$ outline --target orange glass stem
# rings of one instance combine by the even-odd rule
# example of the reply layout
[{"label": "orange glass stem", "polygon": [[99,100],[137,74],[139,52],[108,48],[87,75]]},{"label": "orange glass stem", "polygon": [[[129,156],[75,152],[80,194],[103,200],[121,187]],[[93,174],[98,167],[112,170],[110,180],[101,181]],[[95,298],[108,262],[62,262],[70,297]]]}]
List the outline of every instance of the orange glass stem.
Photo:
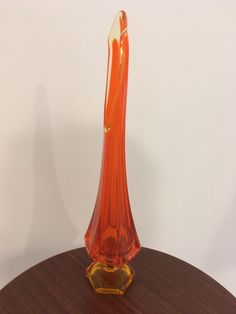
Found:
[{"label": "orange glass stem", "polygon": [[126,106],[128,75],[129,45],[127,27],[127,18],[125,12],[120,11],[113,24],[108,41],[108,59],[107,80],[104,110],[104,132],[103,153],[100,178],[99,187],[95,206],[91,220],[87,231],[85,237],[86,248],[89,255],[94,261],[107,265],[109,267],[117,267],[131,260],[140,251],[140,245],[132,216],[128,193],[125,156],[125,132]]}]

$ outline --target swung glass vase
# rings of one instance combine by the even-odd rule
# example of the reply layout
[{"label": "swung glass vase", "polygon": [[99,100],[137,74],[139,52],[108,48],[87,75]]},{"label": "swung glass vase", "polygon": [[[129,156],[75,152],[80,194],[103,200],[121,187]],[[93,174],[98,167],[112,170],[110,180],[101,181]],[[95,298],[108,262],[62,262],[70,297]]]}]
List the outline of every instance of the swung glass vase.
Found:
[{"label": "swung glass vase", "polygon": [[125,151],[125,128],[128,73],[129,49],[127,19],[126,13],[120,10],[112,26],[108,41],[108,59],[107,78],[104,111],[104,129],[103,152],[99,187],[96,202],[92,217],[85,236],[85,242],[87,251],[89,255],[94,261],[86,270],[86,274],[96,292],[108,294],[122,294],[132,281],[134,277],[134,271],[128,263],[140,250],[140,245],[132,216],[128,193],[126,172]]}]

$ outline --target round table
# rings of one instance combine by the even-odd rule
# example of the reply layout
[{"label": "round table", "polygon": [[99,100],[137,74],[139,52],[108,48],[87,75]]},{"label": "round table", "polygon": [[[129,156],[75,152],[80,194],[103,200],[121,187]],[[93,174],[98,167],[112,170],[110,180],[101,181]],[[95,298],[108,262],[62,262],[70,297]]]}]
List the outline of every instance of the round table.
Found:
[{"label": "round table", "polygon": [[131,263],[136,273],[136,278],[127,290],[124,296],[95,294],[88,280],[85,276],[85,269],[91,262],[84,248],[80,248],[57,255],[40,263],[21,274],[7,285],[0,292],[0,313],[12,313],[21,314],[34,313],[53,314],[68,313],[75,314],[79,313],[88,314],[115,314],[134,313],[171,314],[184,313],[189,314],[193,313],[206,314],[236,314],[236,299],[227,290],[206,274],[187,263],[173,256],[152,249],[142,248],[140,253]]}]

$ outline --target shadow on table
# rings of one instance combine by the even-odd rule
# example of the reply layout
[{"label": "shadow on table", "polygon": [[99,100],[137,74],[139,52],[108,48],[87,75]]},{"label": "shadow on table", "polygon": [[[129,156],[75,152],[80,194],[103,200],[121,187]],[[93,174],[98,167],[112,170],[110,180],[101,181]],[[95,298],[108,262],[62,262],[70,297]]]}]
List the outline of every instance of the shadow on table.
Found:
[{"label": "shadow on table", "polygon": [[[4,193],[6,226],[8,230],[7,235],[8,240],[5,244],[3,258],[0,268],[1,285],[6,284],[9,280],[36,263],[60,252],[83,246],[83,236],[90,219],[95,201],[98,185],[102,149],[101,136],[101,129],[97,130],[86,126],[63,125],[63,127],[51,127],[51,117],[45,87],[39,87],[35,108],[35,131],[33,136],[28,132],[23,133],[14,138],[6,167],[6,181]],[[149,202],[149,185],[154,176],[154,172],[144,155],[142,148],[127,139],[127,150],[129,155],[128,172],[128,181],[133,184],[134,193],[137,197],[137,204],[133,211],[136,226],[140,228],[140,235],[142,225],[148,226],[152,216],[148,214]],[[145,227],[145,239],[149,238],[149,230]]]}]

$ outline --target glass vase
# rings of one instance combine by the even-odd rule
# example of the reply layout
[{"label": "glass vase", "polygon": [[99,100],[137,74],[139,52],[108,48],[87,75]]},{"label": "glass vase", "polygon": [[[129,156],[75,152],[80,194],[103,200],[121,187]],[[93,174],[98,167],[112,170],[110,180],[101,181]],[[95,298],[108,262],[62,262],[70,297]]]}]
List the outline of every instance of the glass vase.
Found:
[{"label": "glass vase", "polygon": [[98,293],[113,294],[123,294],[126,289],[132,281],[134,277],[134,271],[128,263],[140,251],[140,245],[132,216],[128,193],[125,156],[125,132],[126,106],[128,75],[129,45],[127,27],[127,17],[125,11],[120,11],[117,16],[112,26],[108,41],[108,59],[107,78],[104,109],[104,129],[103,152],[100,179],[97,197],[92,217],[85,235],[85,242],[87,251],[89,255],[94,261],[86,270],[86,274],[90,281],[94,289]]}]

